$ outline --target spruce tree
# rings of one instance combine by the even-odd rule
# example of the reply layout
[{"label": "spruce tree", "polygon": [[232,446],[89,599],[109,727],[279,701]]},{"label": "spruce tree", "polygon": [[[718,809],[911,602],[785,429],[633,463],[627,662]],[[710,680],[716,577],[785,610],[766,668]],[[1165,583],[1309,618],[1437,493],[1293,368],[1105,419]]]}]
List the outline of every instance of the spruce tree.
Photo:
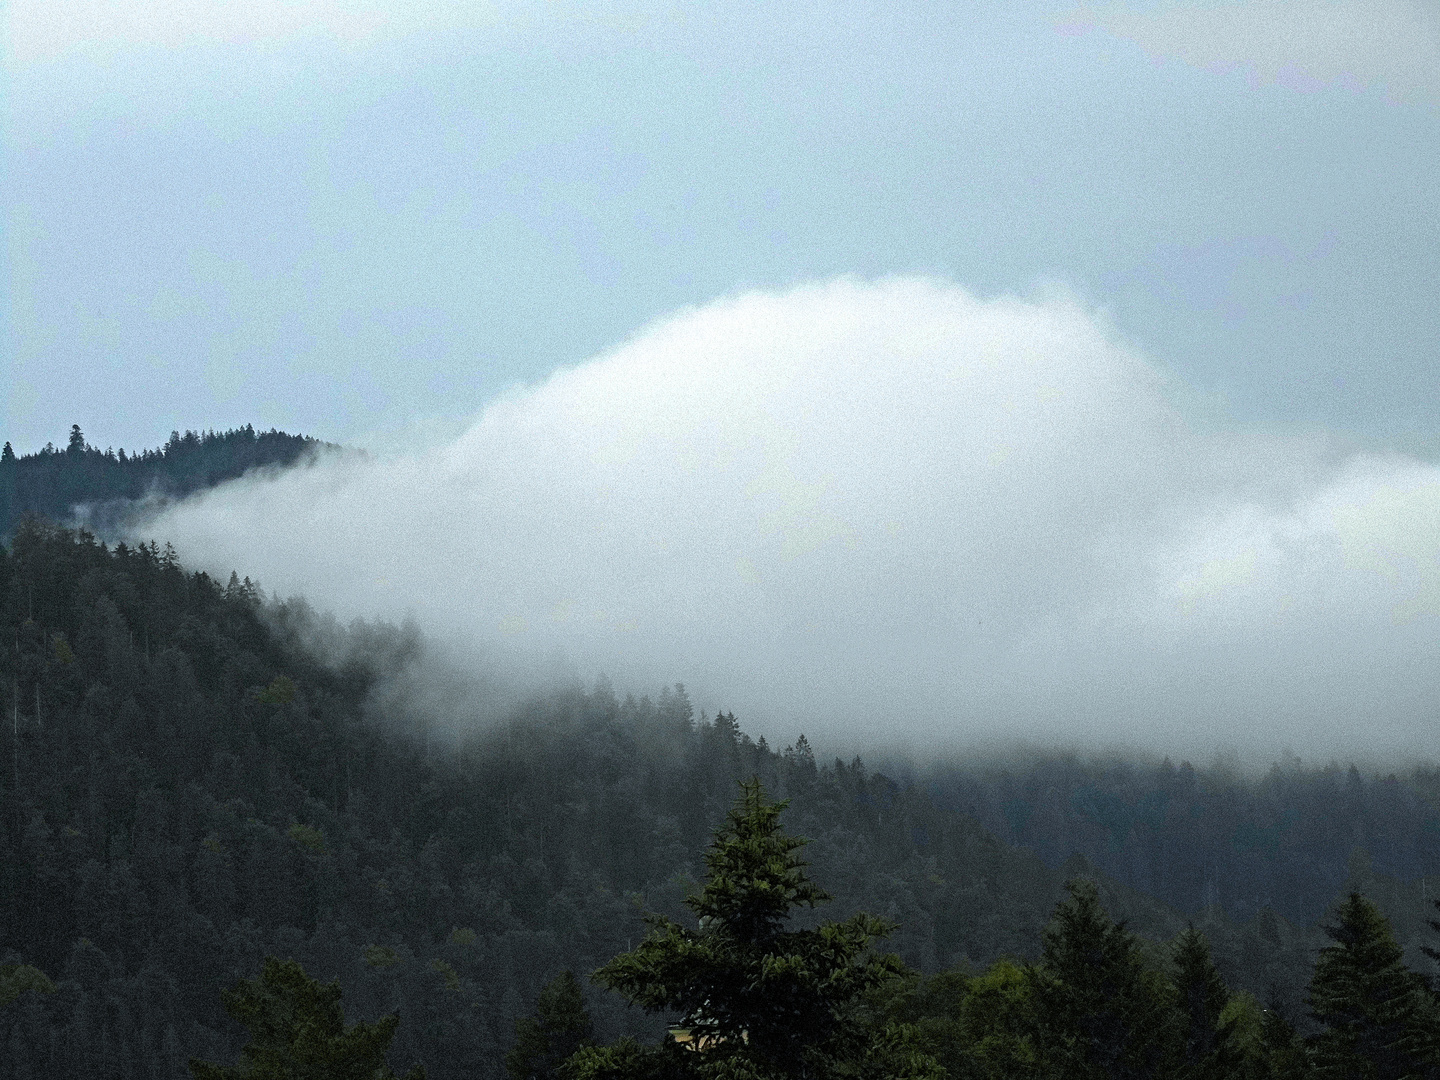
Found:
[{"label": "spruce tree", "polygon": [[[228,1013],[250,1031],[251,1040],[241,1051],[240,1065],[224,1066],[193,1059],[188,1063],[194,1080],[393,1080],[394,1075],[386,1063],[386,1055],[399,1018],[392,1014],[372,1023],[359,1023],[346,1028],[340,1003],[341,991],[339,983],[322,984],[308,977],[299,962],[266,957],[260,977],[243,981],[222,996]],[[424,1080],[424,1069],[418,1065],[407,1073],[404,1080]]]},{"label": "spruce tree", "polygon": [[1177,1014],[1163,976],[1147,968],[1134,937],[1124,925],[1113,922],[1100,905],[1094,884],[1080,879],[1067,883],[1069,898],[1061,903],[1043,935],[1042,963],[1031,970],[1039,1053],[1052,1075],[1100,1080],[1125,1080],[1165,1076],[1175,1057]]},{"label": "spruce tree", "polygon": [[506,1071],[513,1080],[551,1080],[557,1076],[557,1068],[582,1046],[591,1044],[593,1036],[593,1024],[584,1003],[583,992],[573,973],[568,969],[542,989],[537,1004],[536,1015],[516,1021],[516,1042],[505,1058]]},{"label": "spruce tree", "polygon": [[1236,1038],[1235,1022],[1223,1019],[1222,1015],[1230,999],[1230,993],[1212,959],[1207,938],[1191,925],[1177,938],[1173,951],[1174,973],[1173,979],[1181,1022],[1180,1061],[1177,1076],[1186,1080],[1222,1080],[1237,1075],[1241,1068],[1243,1055]]},{"label": "spruce tree", "polygon": [[1421,977],[1404,965],[1401,950],[1386,919],[1368,899],[1353,891],[1338,909],[1336,922],[1323,928],[1334,943],[1320,951],[1310,988],[1311,1015],[1325,1028],[1311,1040],[1316,1076],[1327,1080],[1356,1077],[1378,1080],[1401,1080],[1433,1076],[1440,1061],[1440,1032],[1436,1008]]},{"label": "spruce tree", "polygon": [[650,933],[637,949],[610,960],[592,978],[649,1011],[680,1016],[678,1027],[661,1047],[647,1048],[629,1040],[612,1047],[582,1049],[565,1067],[575,1080],[683,1076],[745,1078],[887,1077],[896,1080],[941,1080],[940,1066],[913,1045],[913,1033],[898,1025],[877,1025],[869,1015],[867,997],[905,971],[897,957],[875,954],[870,943],[894,927],[865,912],[807,930],[785,929],[794,908],[815,906],[830,898],[806,877],[799,850],[807,841],[784,833],[778,820],[787,802],[768,803],[758,779],[742,784],[742,793],[706,855],[707,881],[701,892],[685,901],[699,923],[694,931],[662,916],[649,916]]}]

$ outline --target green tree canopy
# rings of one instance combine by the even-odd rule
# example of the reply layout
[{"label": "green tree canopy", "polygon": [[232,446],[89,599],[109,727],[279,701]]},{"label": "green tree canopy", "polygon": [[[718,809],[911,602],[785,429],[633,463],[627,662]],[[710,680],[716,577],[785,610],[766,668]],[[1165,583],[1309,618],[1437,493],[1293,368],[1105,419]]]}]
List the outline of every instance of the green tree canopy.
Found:
[{"label": "green tree canopy", "polygon": [[959,1010],[961,1028],[957,1041],[959,1053],[940,1054],[949,1066],[952,1076],[974,1077],[978,1080],[1036,1080],[1050,1075],[1038,1053],[1036,1036],[1038,1027],[1032,981],[1024,967],[1003,959],[971,981]]},{"label": "green tree canopy", "polygon": [[1043,935],[1042,964],[1030,970],[1040,1053],[1051,1073],[1075,1080],[1159,1077],[1172,1066],[1177,1014],[1165,977],[1147,967],[1135,939],[1124,925],[1115,923],[1101,907],[1094,884],[1082,879],[1067,883],[1069,898],[1061,903]]},{"label": "green tree canopy", "polygon": [[806,877],[799,850],[807,841],[784,833],[778,820],[787,803],[768,803],[758,780],[747,782],[705,857],[707,881],[701,892],[685,901],[699,921],[694,931],[662,916],[650,916],[651,932],[638,948],[613,959],[594,974],[595,979],[648,1011],[680,1015],[679,1042],[648,1049],[629,1041],[616,1047],[583,1049],[568,1064],[572,1077],[696,1076],[769,1078],[867,1076],[940,1078],[939,1066],[912,1045],[912,1033],[900,1025],[879,1025],[867,1007],[866,996],[905,972],[897,957],[874,953],[871,942],[892,930],[891,924],[865,913],[805,930],[785,929],[793,909],[823,903],[829,897]]},{"label": "green tree canopy", "polygon": [[1274,993],[1264,1009],[1261,1018],[1260,1051],[1263,1067],[1260,1075],[1268,1080],[1307,1080],[1311,1076],[1308,1049]]},{"label": "green tree canopy", "polygon": [[1181,1058],[1178,1076],[1186,1080],[1226,1080],[1241,1073],[1244,1055],[1237,1036],[1235,1020],[1224,1016],[1231,995],[1212,959],[1208,940],[1192,924],[1176,939],[1173,949],[1174,983],[1181,1024]]},{"label": "green tree canopy", "polygon": [[[299,962],[266,957],[260,977],[243,981],[222,996],[228,1013],[248,1029],[252,1039],[242,1050],[238,1066],[225,1066],[192,1059],[189,1067],[195,1080],[394,1080],[385,1058],[399,1018],[392,1014],[372,1023],[357,1023],[347,1029],[340,1004],[341,990],[338,983],[322,984],[308,977]],[[417,1066],[406,1074],[405,1080],[424,1080],[424,1068]]]},{"label": "green tree canopy", "polygon": [[1314,1018],[1325,1027],[1311,1041],[1316,1076],[1326,1080],[1352,1077],[1379,1080],[1431,1077],[1440,1063],[1440,1017],[1421,977],[1404,965],[1402,952],[1384,915],[1363,895],[1353,892],[1339,906],[1336,922],[1323,928],[1334,943],[1320,951],[1310,988],[1310,1006]]},{"label": "green tree canopy", "polygon": [[551,1080],[558,1075],[558,1067],[582,1046],[590,1044],[593,1038],[592,1022],[584,1003],[583,992],[573,973],[567,970],[544,987],[539,995],[535,1016],[516,1020],[516,1041],[505,1060],[508,1075],[515,1080]]}]

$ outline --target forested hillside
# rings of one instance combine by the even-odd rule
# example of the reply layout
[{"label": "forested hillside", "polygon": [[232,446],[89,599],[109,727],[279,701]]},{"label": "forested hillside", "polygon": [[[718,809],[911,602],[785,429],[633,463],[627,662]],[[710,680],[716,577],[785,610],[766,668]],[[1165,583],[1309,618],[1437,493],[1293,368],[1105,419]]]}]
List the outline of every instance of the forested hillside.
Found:
[{"label": "forested hillside", "polygon": [[928,791],[937,804],[974,816],[998,838],[1034,850],[1052,868],[1079,852],[1112,877],[1185,912],[1219,905],[1235,920],[1248,920],[1267,908],[1306,925],[1320,918],[1356,870],[1356,859],[1390,878],[1395,901],[1409,893],[1418,911],[1440,886],[1440,848],[1440,772],[1427,766],[1369,775],[1353,764],[1302,765],[1298,759],[1275,765],[1256,781],[1244,778],[1236,766],[1197,770],[1188,763],[1089,760],[1057,755],[990,764],[898,768],[896,772]]},{"label": "forested hillside", "polygon": [[292,465],[308,453],[329,445],[310,437],[276,431],[256,432],[250,425],[223,432],[174,432],[164,447],[129,453],[90,446],[78,426],[73,426],[65,449],[49,445],[34,453],[17,455],[8,441],[0,452],[0,537],[8,536],[24,513],[35,513],[56,521],[68,521],[79,506],[91,528],[107,529],[121,519],[129,502],[151,496],[178,498],[242,475],[253,468]]},{"label": "forested hillside", "polygon": [[[700,872],[698,859],[745,776],[758,775],[772,793],[793,798],[785,826],[810,838],[811,876],[835,896],[829,917],[865,909],[901,924],[889,942],[907,964],[925,971],[977,968],[999,956],[1034,957],[1066,876],[1089,871],[1082,859],[1057,867],[997,839],[967,812],[853,762],[818,763],[803,738],[779,753],[742,732],[734,716],[695,717],[682,688],[620,699],[607,683],[558,689],[521,707],[510,720],[444,745],[422,739],[377,705],[377,691],[425,647],[413,633],[362,624],[332,635],[324,661],[310,651],[313,618],[304,607],[265,604],[249,581],[189,573],[157,546],[106,548],[89,536],[30,522],[0,559],[0,625],[7,633],[0,673],[6,691],[0,836],[0,964],[32,964],[56,984],[54,994],[24,993],[0,1015],[0,1070],[11,1076],[183,1075],[187,1056],[232,1060],[241,1033],[221,1011],[220,990],[257,971],[265,954],[293,957],[319,978],[340,978],[350,1016],[401,1012],[396,1059],[424,1061],[432,1077],[497,1076],[517,1018],[530,1012],[540,987],[565,968],[587,972],[639,941],[645,908],[676,916]],[[1267,910],[1239,925],[1215,908],[1178,912],[1096,873],[1105,907],[1152,941],[1169,940],[1195,915],[1232,984],[1299,998],[1322,938]],[[1360,858],[1355,879],[1395,916],[1403,940],[1420,940],[1422,905],[1397,882],[1372,877]],[[608,1037],[652,1022],[591,991],[600,1030]],[[1189,781],[1202,793],[1213,783],[1202,774]]]}]

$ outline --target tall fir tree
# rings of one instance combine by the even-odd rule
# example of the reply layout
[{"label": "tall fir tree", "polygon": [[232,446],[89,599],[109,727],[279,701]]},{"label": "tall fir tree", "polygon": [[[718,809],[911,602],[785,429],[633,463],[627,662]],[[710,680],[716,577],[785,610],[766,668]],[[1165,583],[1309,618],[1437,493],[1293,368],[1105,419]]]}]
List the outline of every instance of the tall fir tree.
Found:
[{"label": "tall fir tree", "polygon": [[1324,1028],[1310,1040],[1316,1077],[1326,1080],[1416,1080],[1435,1076],[1440,1065],[1440,1017],[1421,977],[1404,965],[1402,952],[1386,919],[1369,899],[1353,891],[1340,905],[1334,923],[1323,928],[1334,943],[1321,950],[1314,969],[1309,998],[1312,1015]]},{"label": "tall fir tree", "polygon": [[1041,964],[1031,970],[1040,1055],[1053,1074],[1077,1080],[1139,1080],[1166,1075],[1173,1064],[1178,1018],[1165,977],[1147,967],[1131,931],[1111,919],[1101,906],[1093,883],[1077,879],[1066,884],[1070,896],[1058,906],[1051,924],[1044,931]]},{"label": "tall fir tree", "polygon": [[582,1049],[566,1066],[574,1080],[682,1076],[766,1080],[830,1077],[884,1077],[894,1080],[942,1080],[940,1066],[915,1046],[913,1030],[875,1022],[866,997],[906,971],[896,956],[875,954],[871,943],[894,927],[862,912],[842,922],[825,922],[813,929],[789,930],[785,927],[795,908],[816,906],[830,898],[806,876],[799,851],[807,841],[785,834],[778,819],[788,802],[769,803],[758,780],[748,781],[706,855],[707,881],[701,892],[685,901],[699,923],[694,931],[662,916],[649,916],[650,933],[638,948],[615,958],[596,972],[593,978],[648,1011],[680,1016],[680,1025],[659,1048],[644,1048],[628,1040],[614,1047]]},{"label": "tall fir tree", "polygon": [[513,1080],[555,1080],[561,1065],[578,1050],[593,1041],[593,1024],[584,1003],[583,992],[573,973],[567,970],[543,988],[539,996],[535,1016],[516,1020],[516,1040],[505,1061],[507,1073]]},{"label": "tall fir tree", "polygon": [[1223,1016],[1231,995],[1212,959],[1208,941],[1192,924],[1176,940],[1173,951],[1174,984],[1181,1028],[1178,1080],[1226,1080],[1237,1075],[1243,1069],[1244,1055],[1238,1042],[1235,1021]]}]

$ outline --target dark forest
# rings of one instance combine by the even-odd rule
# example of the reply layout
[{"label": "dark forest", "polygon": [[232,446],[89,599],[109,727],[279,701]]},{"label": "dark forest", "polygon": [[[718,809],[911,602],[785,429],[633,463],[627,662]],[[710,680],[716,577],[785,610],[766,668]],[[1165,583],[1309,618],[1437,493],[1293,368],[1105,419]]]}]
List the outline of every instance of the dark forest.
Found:
[{"label": "dark forest", "polygon": [[163,447],[127,454],[125,450],[101,449],[88,444],[79,426],[74,425],[63,450],[49,444],[37,452],[17,456],[9,441],[0,450],[0,537],[9,535],[24,514],[30,513],[65,522],[80,514],[93,531],[107,533],[122,524],[134,503],[147,498],[182,498],[258,468],[289,466],[322,449],[339,449],[313,438],[276,431],[258,432],[251,426],[220,432],[175,431]]}]

